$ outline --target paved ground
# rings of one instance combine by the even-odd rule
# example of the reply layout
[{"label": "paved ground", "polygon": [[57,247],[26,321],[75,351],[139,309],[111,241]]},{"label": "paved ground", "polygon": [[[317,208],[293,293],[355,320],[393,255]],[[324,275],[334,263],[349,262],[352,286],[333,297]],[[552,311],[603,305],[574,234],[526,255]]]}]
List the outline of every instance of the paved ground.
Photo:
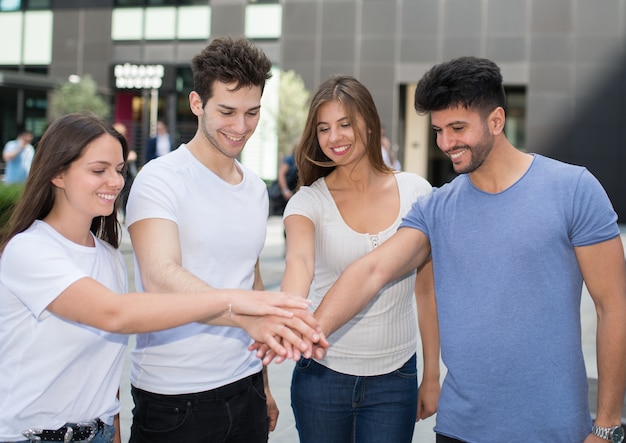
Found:
[{"label": "paved ground", "polygon": [[[293,364],[286,362],[279,365],[270,364],[269,371],[271,389],[281,412],[276,430],[270,436],[269,443],[296,443],[298,439],[290,406],[289,389]],[[266,289],[277,289],[280,283],[280,279],[284,268],[284,242],[280,217],[271,217],[268,226],[268,233],[265,248],[261,256],[261,269]],[[595,325],[596,319],[593,303],[585,290],[581,307],[583,345],[589,378],[597,378],[595,354]],[[122,404],[121,423],[122,441],[128,442],[132,404],[130,395],[128,363],[122,378],[121,394]],[[434,425],[434,417],[416,424],[413,442],[428,443],[434,443],[435,437],[432,429]],[[121,249],[126,259],[131,287],[133,287],[134,269],[132,253],[128,236],[125,231]],[[418,363],[419,374],[423,371]],[[422,351],[418,349],[418,357]],[[626,238],[623,234],[622,239]]]}]

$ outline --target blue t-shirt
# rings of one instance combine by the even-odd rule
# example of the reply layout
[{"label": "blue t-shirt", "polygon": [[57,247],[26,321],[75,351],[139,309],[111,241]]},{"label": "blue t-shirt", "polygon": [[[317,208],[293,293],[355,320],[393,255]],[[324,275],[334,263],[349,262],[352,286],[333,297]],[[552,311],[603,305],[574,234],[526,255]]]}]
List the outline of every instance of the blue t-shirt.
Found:
[{"label": "blue t-shirt", "polygon": [[586,169],[535,155],[532,165],[521,179],[503,192],[491,194],[475,188],[467,175],[462,175],[416,202],[399,227],[415,228],[425,233],[431,244],[439,319],[442,358],[448,370],[442,389],[435,431],[464,441],[486,443],[559,443],[582,442],[592,427],[587,398],[587,382],[581,343],[580,304],[583,280],[573,248],[606,241],[618,235],[617,217],[602,186]]}]

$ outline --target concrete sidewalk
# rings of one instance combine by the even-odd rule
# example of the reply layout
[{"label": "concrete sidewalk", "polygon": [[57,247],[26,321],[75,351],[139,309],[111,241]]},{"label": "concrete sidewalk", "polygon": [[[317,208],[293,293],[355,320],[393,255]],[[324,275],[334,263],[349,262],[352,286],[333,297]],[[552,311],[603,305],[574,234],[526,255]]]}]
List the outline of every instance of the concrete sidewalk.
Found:
[{"label": "concrete sidewalk", "polygon": [[[281,411],[276,430],[270,434],[270,443],[296,443],[298,439],[293,416],[290,405],[290,385],[293,362],[286,362],[279,365],[271,364],[268,369],[271,389]],[[271,290],[278,289],[284,268],[284,240],[282,228],[282,221],[280,217],[269,217],[266,245],[261,255],[261,271],[266,289]],[[584,290],[581,306],[582,332],[583,350],[589,378],[597,378],[595,347],[596,314],[593,303],[586,290]],[[121,397],[122,403],[121,422],[122,442],[128,442],[131,419],[131,412],[133,404],[130,394],[129,373],[129,365],[127,360],[121,383]],[[413,443],[435,443],[433,428],[436,420],[432,417],[416,424]],[[125,257],[129,275],[130,288],[134,291],[134,266],[131,246],[127,232],[124,230],[121,250]],[[420,377],[422,372],[421,357],[421,349],[418,349],[418,369]],[[135,344],[131,338],[129,349]],[[442,379],[445,370],[442,364]],[[626,237],[623,230],[622,241]]]}]

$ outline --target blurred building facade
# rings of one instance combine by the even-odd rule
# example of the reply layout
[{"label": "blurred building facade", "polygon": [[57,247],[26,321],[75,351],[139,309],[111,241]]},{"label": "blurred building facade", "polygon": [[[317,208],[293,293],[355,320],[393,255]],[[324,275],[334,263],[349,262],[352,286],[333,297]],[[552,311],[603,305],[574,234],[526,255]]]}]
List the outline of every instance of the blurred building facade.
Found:
[{"label": "blurred building facade", "polygon": [[[517,147],[588,167],[601,180],[621,217],[626,218],[626,175],[621,171],[626,162],[626,0],[383,0],[0,0],[0,137],[3,143],[15,136],[13,129],[22,123],[39,134],[47,123],[46,109],[49,91],[70,76],[92,75],[113,105],[112,119],[128,125],[133,142],[140,152],[157,117],[166,120],[178,143],[188,140],[195,130],[195,119],[189,111],[187,97],[192,87],[189,62],[213,37],[221,35],[246,35],[263,48],[278,69],[296,71],[311,91],[332,73],[355,74],[371,91],[404,169],[420,173],[438,185],[454,176],[448,161],[438,153],[427,117],[417,116],[411,107],[414,84],[433,64],[464,55],[488,57],[501,66],[508,94],[507,135]],[[273,167],[276,163],[275,152],[264,148],[261,140],[258,149],[251,149],[250,160],[264,176],[268,175],[264,159]]]}]

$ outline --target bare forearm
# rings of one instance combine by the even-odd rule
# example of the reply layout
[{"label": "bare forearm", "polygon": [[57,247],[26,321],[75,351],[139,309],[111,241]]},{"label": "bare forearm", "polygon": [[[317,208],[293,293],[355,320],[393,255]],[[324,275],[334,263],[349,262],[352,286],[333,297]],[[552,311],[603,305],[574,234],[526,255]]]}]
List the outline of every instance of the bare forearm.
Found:
[{"label": "bare forearm", "polygon": [[624,322],[624,311],[613,310],[609,312],[601,312],[598,316],[597,339],[596,343],[597,349],[598,373],[598,394],[597,417],[596,423],[600,426],[611,426],[621,423],[623,402],[626,386],[626,322]]},{"label": "bare forearm", "polygon": [[281,290],[293,294],[307,298],[308,296],[313,276],[313,267],[308,265],[304,261],[297,259],[288,259],[286,261],[286,265],[281,284]]},{"label": "bare forearm", "polygon": [[132,293],[125,295],[121,295],[124,299],[111,306],[110,312],[102,312],[103,325],[96,325],[101,329],[122,333],[140,333],[168,329],[192,322],[201,321],[236,326],[229,312],[232,308],[232,301],[231,292],[220,290],[209,294],[201,292],[177,294],[174,301],[170,293],[159,294],[155,293]]},{"label": "bare forearm", "polygon": [[422,344],[424,368],[424,379],[429,378],[439,381],[440,371],[439,357],[440,355],[440,342],[437,311],[432,263],[430,259],[417,273],[415,288],[415,292],[417,308],[418,322]]},{"label": "bare forearm", "polygon": [[438,327],[438,323],[436,317],[433,319],[424,319],[420,320],[420,333],[422,344],[422,351],[424,366],[423,378],[431,378],[439,380],[440,374],[440,344]]},{"label": "bare forearm", "polygon": [[314,314],[320,325],[324,334],[328,337],[358,313],[363,310],[383,286],[384,282],[378,281],[368,264],[363,262],[359,263],[355,262],[353,265],[349,266],[326,294]]},{"label": "bare forearm", "polygon": [[147,264],[145,272],[140,264],[143,287],[146,292],[163,293],[194,292],[204,291],[212,289],[210,285],[176,263],[171,262],[159,265],[153,264]]}]

